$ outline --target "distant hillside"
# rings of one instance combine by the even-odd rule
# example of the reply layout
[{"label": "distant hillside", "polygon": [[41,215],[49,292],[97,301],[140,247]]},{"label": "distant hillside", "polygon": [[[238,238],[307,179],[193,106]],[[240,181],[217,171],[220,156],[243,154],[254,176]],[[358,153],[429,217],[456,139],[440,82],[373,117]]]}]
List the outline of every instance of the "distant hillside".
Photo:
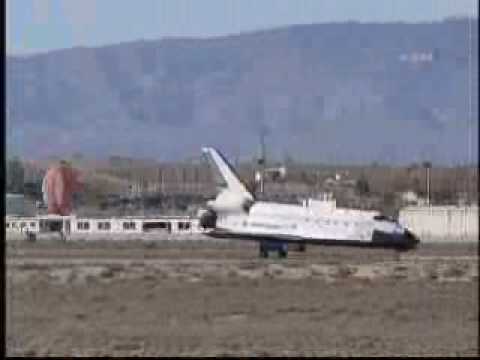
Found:
[{"label": "distant hillside", "polygon": [[472,156],[477,157],[478,139],[478,20],[473,21],[470,44],[468,20],[462,19],[426,24],[378,24],[340,23],[296,26],[210,39],[166,39],[155,41],[140,41],[97,48],[74,48],[26,57],[7,57],[7,92],[9,111],[7,134],[7,149],[28,157],[38,157],[65,153],[82,152],[89,155],[141,156],[162,160],[173,160],[199,154],[202,144],[218,145],[230,156],[252,156],[256,151],[260,131],[267,131],[268,154],[280,159],[286,157],[313,162],[411,162],[429,159],[436,163],[450,164],[467,160],[470,128]]}]

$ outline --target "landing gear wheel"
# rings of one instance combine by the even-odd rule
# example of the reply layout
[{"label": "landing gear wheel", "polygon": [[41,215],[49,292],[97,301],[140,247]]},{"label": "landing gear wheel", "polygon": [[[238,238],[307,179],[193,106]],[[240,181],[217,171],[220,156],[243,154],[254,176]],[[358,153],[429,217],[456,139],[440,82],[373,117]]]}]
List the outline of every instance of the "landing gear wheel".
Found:
[{"label": "landing gear wheel", "polygon": [[260,257],[263,258],[268,258],[268,250],[267,250],[265,245],[264,244],[260,244],[259,251]]}]

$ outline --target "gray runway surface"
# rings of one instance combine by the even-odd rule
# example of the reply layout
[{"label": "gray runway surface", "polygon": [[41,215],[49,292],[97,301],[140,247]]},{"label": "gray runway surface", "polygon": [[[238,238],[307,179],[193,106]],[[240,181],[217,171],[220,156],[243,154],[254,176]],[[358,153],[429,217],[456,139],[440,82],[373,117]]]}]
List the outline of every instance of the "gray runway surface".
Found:
[{"label": "gray runway surface", "polygon": [[291,252],[288,259],[259,259],[255,244],[237,242],[148,244],[137,242],[121,243],[62,243],[53,241],[41,243],[15,243],[7,246],[7,334],[9,354],[28,355],[214,355],[365,355],[474,355],[478,353],[478,264],[477,247],[470,245],[429,245],[412,252],[398,253],[391,250],[309,246],[306,253]]}]

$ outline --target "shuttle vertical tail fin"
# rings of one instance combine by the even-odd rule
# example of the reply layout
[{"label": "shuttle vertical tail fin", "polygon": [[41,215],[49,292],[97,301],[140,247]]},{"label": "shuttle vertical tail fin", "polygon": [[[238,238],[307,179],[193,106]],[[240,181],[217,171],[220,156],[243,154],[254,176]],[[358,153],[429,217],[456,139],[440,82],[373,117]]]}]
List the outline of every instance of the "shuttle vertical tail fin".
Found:
[{"label": "shuttle vertical tail fin", "polygon": [[238,176],[233,168],[222,154],[214,148],[210,147],[203,147],[202,150],[214,170],[216,170],[216,180],[219,185],[225,187],[229,190],[236,193],[244,195],[248,200],[254,200],[254,197],[251,192],[247,190],[246,186],[241,182]]}]

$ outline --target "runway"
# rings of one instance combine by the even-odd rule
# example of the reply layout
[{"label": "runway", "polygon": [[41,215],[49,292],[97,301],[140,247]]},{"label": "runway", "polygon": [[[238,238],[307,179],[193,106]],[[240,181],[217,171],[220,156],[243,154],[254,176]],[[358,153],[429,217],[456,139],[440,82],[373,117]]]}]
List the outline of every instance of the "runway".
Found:
[{"label": "runway", "polygon": [[7,248],[7,336],[10,354],[24,355],[133,356],[161,356],[170,355],[201,356],[241,355],[245,356],[398,355],[474,355],[478,353],[478,257],[475,247],[456,246],[424,247],[415,252],[400,253],[380,250],[320,247],[308,247],[306,253],[290,252],[288,259],[259,259],[257,247],[240,243],[194,243],[149,245],[134,243],[120,245],[65,243],[19,244]]}]

